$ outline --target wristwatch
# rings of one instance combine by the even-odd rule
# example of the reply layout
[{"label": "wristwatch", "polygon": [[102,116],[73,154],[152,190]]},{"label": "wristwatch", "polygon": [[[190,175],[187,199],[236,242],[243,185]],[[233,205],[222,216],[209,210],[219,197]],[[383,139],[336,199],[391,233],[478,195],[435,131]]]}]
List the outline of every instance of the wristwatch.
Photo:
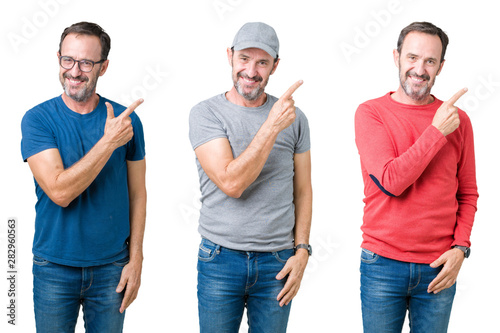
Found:
[{"label": "wristwatch", "polygon": [[312,249],[311,245],[307,244],[299,244],[294,247],[294,250],[296,253],[297,249],[303,248],[308,250],[309,256],[313,255],[312,254]]},{"label": "wristwatch", "polygon": [[464,252],[464,256],[465,258],[469,258],[470,254],[471,251],[469,247],[456,245],[451,248],[457,248]]}]

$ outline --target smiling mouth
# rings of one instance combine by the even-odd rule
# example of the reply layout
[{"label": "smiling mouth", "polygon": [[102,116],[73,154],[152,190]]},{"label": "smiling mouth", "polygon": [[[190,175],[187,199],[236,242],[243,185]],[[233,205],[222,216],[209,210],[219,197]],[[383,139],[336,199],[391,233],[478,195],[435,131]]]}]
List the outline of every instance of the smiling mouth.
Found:
[{"label": "smiling mouth", "polygon": [[252,78],[247,75],[243,73],[244,74],[238,74],[238,77],[242,80],[245,85],[247,85],[251,86],[257,84],[262,81],[262,78],[259,76],[255,76]]},{"label": "smiling mouth", "polygon": [[258,81],[243,77],[241,77],[244,83],[248,84],[249,85],[254,85],[252,84],[258,83]]},{"label": "smiling mouth", "polygon": [[64,75],[64,77],[67,81],[68,82],[73,86],[77,86],[82,84],[88,81],[88,79],[84,77],[73,77],[69,75]]},{"label": "smiling mouth", "polygon": [[425,75],[418,75],[414,73],[411,72],[407,74],[407,78],[411,79],[412,82],[419,84],[423,83],[429,80],[430,78],[429,76],[424,74]]},{"label": "smiling mouth", "polygon": [[84,81],[81,80],[67,79],[71,85],[78,85],[83,84]]},{"label": "smiling mouth", "polygon": [[408,76],[412,79],[412,81],[419,83],[426,81],[424,79],[412,76]]}]

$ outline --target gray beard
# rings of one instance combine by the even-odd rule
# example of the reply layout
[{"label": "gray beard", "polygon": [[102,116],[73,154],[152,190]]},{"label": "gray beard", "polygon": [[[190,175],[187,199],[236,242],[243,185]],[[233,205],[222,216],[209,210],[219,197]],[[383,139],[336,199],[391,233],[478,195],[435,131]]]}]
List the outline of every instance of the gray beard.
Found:
[{"label": "gray beard", "polygon": [[257,99],[261,96],[264,91],[264,89],[263,88],[259,88],[247,93],[244,92],[240,82],[239,81],[234,85],[238,93],[246,99],[246,100],[253,101]]},{"label": "gray beard", "polygon": [[93,81],[89,79],[90,85],[80,90],[75,94],[70,93],[70,90],[66,82],[65,77],[63,74],[63,80],[61,83],[64,91],[66,95],[72,99],[77,102],[85,102],[89,100],[92,96],[95,90],[99,76],[96,76],[94,81]]},{"label": "gray beard", "polygon": [[417,101],[421,101],[425,99],[429,96],[431,88],[432,87],[426,86],[425,86],[420,89],[416,91],[412,89],[410,83],[406,82],[401,82],[401,85],[406,94],[413,100]]},{"label": "gray beard", "polygon": [[82,90],[75,94],[71,94],[69,91],[69,89],[65,84],[64,89],[66,95],[72,99],[77,102],[86,102],[93,94],[94,89],[89,89],[87,88]]}]

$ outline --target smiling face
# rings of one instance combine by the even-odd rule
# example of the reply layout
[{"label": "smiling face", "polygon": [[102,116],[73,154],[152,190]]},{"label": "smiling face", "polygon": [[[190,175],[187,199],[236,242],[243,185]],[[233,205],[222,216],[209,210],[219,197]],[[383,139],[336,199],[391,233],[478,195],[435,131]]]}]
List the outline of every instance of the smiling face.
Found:
[{"label": "smiling face", "polygon": [[[90,100],[95,94],[95,90],[97,82],[99,76],[103,75],[107,68],[108,63],[107,59],[104,63],[95,65],[91,72],[82,72],[76,62],[72,69],[60,68],[59,78],[64,90],[64,94],[76,102],[80,103],[84,103]],[[96,62],[100,60],[101,52],[101,45],[98,37],[94,36],[79,34],[68,34],[65,38],[61,46],[61,53],[58,53],[58,56],[68,56],[76,60],[90,60]]]},{"label": "smiling face", "polygon": [[264,104],[266,97],[263,93],[270,76],[276,70],[279,60],[275,62],[273,58],[266,52],[257,48],[249,48],[238,51],[232,51],[228,48],[228,58],[232,67],[232,77],[234,86],[231,93],[237,92],[239,96],[243,98],[247,103],[254,104]]},{"label": "smiling face", "polygon": [[397,92],[392,96],[399,101],[408,104],[427,104],[433,101],[430,91],[435,82],[436,77],[441,71],[444,61],[440,61],[441,57],[442,45],[440,38],[438,36],[419,32],[411,32],[405,37],[400,54],[394,49],[394,61],[399,70],[400,86]]}]

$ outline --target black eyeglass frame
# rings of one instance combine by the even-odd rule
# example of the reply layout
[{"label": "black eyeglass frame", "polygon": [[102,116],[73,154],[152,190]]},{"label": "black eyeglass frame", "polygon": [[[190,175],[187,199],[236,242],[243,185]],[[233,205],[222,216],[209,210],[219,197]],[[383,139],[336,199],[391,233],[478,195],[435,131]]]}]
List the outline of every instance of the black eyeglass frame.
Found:
[{"label": "black eyeglass frame", "polygon": [[[96,62],[94,61],[85,59],[81,60],[76,60],[73,58],[69,56],[59,56],[59,62],[60,66],[64,69],[70,70],[71,69],[75,66],[76,63],[78,63],[78,67],[80,71],[87,73],[91,72],[96,64],[104,63],[103,62],[107,59],[100,59],[102,60]],[[67,68],[62,65],[62,59],[65,58],[66,60],[70,59],[73,61],[73,65],[71,67]],[[83,70],[80,65],[84,62],[89,62],[92,64],[92,68],[88,71]]]}]

